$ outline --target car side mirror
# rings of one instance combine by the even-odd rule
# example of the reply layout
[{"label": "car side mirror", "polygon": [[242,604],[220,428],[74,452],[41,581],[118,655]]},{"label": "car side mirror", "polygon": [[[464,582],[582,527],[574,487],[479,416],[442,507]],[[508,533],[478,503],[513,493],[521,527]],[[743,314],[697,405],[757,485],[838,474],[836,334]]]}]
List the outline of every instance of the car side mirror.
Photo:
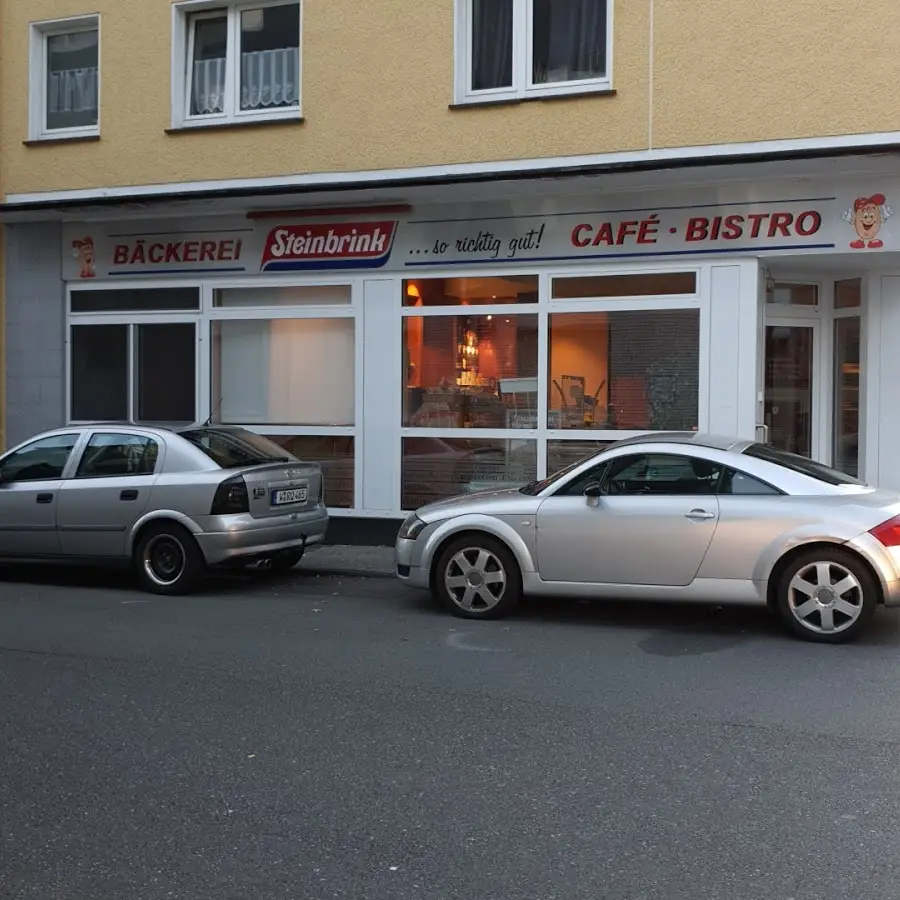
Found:
[{"label": "car side mirror", "polygon": [[583,494],[586,499],[589,506],[596,506],[598,505],[603,492],[600,484],[596,482],[591,482],[584,487]]}]

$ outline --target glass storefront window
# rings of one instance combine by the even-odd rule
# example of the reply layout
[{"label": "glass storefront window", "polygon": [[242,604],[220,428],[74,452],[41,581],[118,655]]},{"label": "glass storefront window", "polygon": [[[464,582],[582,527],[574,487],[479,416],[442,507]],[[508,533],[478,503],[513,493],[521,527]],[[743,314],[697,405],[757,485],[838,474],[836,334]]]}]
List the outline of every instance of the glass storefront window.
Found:
[{"label": "glass storefront window", "polygon": [[197,311],[200,306],[200,290],[191,286],[186,288],[147,288],[100,290],[72,290],[70,296],[70,306],[72,313],[117,312],[139,311],[144,312],[169,311]]},{"label": "glass storefront window", "polygon": [[771,291],[766,293],[766,299],[768,303],[787,306],[818,306],[818,286],[814,284],[782,283],[776,282]]},{"label": "glass storefront window", "polygon": [[345,318],[246,320],[221,320],[212,323],[212,385],[211,408],[217,411],[216,422],[239,424],[349,426],[355,423],[355,319]]},{"label": "glass storefront window", "polygon": [[402,442],[401,504],[404,510],[413,510],[426,504],[457,495],[492,489],[519,488],[536,479],[536,441],[514,439],[455,439],[406,437]]},{"label": "glass storefront window", "polygon": [[403,284],[403,306],[413,307],[453,306],[538,303],[538,276],[509,274],[501,277],[480,277],[406,280]]},{"label": "glass storefront window", "polygon": [[567,441],[547,441],[547,473],[548,477],[566,467],[578,462],[591,455],[611,445],[612,441],[583,441],[579,440]]},{"label": "glass storefront window", "polygon": [[699,309],[577,313],[555,313],[550,315],[548,426],[552,429],[650,430],[695,430],[698,426],[699,394]]},{"label": "glass storefront window", "polygon": [[137,420],[143,422],[193,423],[196,419],[196,327],[194,323],[159,323],[135,325],[134,349],[135,355],[135,404]]},{"label": "glass storefront window", "polygon": [[71,330],[70,420],[75,421],[127,421],[129,412],[128,385],[129,364],[128,359],[129,326],[122,324],[104,325],[72,325]]},{"label": "glass storefront window", "polygon": [[325,502],[328,507],[346,509],[352,508],[354,504],[354,469],[355,459],[354,438],[347,436],[284,436],[266,435],[269,439],[304,461],[319,463],[322,467],[325,486]]},{"label": "glass storefront window", "polygon": [[835,319],[834,324],[834,436],[833,452],[834,468],[856,478],[859,473],[860,378],[860,318],[855,316]]},{"label": "glass storefront window", "polygon": [[[192,423],[196,418],[196,325],[189,323],[96,324],[71,326],[70,417],[71,421],[134,421],[148,423]],[[129,397],[129,379],[133,383],[134,395]]]},{"label": "glass storefront window", "polygon": [[694,295],[697,291],[697,276],[695,272],[674,272],[666,273],[559,277],[553,279],[551,291],[552,299],[614,298],[621,297]]},{"label": "glass storefront window", "polygon": [[411,316],[403,319],[403,341],[405,384],[403,403],[403,425],[407,427],[456,428],[468,427],[491,428],[535,428],[537,423],[538,316],[517,315]]},{"label": "glass storefront window", "polygon": [[219,308],[248,308],[294,306],[321,306],[350,305],[352,301],[352,290],[350,285],[319,285],[317,286],[275,286],[260,288],[244,288],[222,289],[214,291],[213,304]]},{"label": "glass storefront window", "polygon": [[851,279],[842,280],[834,282],[834,309],[840,309],[857,308],[861,306],[861,278]]}]

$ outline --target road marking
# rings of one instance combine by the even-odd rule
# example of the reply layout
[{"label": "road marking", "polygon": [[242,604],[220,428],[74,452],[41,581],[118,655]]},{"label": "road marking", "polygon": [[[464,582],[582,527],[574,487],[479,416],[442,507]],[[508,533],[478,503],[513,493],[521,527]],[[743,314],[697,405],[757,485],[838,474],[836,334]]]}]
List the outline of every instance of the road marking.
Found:
[{"label": "road marking", "polygon": [[124,601],[121,601],[121,605],[140,604],[150,602],[147,600],[128,600]]}]

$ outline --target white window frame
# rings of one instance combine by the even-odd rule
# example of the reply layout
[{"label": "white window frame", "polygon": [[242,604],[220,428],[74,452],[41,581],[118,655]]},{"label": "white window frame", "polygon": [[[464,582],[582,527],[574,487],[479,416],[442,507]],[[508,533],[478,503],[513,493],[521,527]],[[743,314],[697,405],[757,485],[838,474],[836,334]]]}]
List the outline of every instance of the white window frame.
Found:
[{"label": "white window frame", "polygon": [[[171,72],[172,98],[172,128],[202,127],[276,120],[297,120],[302,118],[303,42],[303,0],[251,0],[243,2],[231,2],[227,0],[183,0],[172,5],[173,25]],[[270,7],[298,5],[300,22],[298,90],[298,106],[258,110],[241,111],[239,102],[240,84],[240,18],[242,12]],[[190,115],[191,77],[189,73],[193,57],[194,37],[195,30],[191,24],[192,17],[226,13],[228,18],[228,32],[226,56],[225,112],[200,115]]]},{"label": "white window frame", "polygon": [[511,101],[589,93],[611,92],[613,88],[612,80],[613,62],[613,18],[614,0],[606,0],[607,31],[606,62],[607,74],[601,78],[537,85],[533,81],[533,0],[513,0],[513,35],[512,54],[513,60],[512,87],[472,90],[472,21],[474,0],[455,0],[455,79],[454,102],[458,105]]},{"label": "white window frame", "polygon": [[[29,139],[34,141],[86,137],[98,137],[100,132],[102,61],[101,19],[98,14],[85,16],[29,23]],[[47,44],[50,37],[91,30],[96,30],[98,43],[98,100],[97,121],[95,125],[66,128],[47,128],[47,75],[48,61]]]}]

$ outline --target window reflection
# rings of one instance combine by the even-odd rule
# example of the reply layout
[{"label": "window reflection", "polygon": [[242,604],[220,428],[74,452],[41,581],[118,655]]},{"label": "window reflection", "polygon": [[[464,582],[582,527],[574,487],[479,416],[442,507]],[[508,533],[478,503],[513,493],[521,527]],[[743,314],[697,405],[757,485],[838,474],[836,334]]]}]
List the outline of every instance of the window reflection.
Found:
[{"label": "window reflection", "polygon": [[410,437],[402,440],[402,509],[413,510],[429,503],[455,496],[479,491],[521,487],[536,479],[536,441],[518,439],[478,440]]}]

